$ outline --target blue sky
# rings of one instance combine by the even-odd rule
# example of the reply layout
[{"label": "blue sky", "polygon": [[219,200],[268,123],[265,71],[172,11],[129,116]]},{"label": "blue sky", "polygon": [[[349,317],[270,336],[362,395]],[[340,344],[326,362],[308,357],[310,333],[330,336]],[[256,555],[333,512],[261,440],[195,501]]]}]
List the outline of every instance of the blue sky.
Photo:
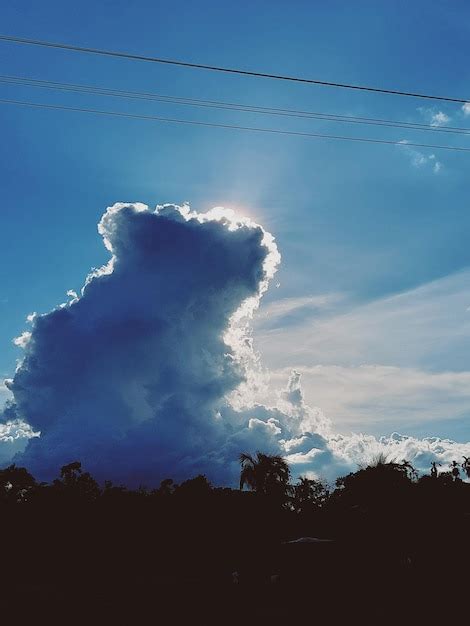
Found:
[{"label": "blue sky", "polygon": [[[140,201],[150,204],[188,201],[199,210],[222,204],[252,216],[276,237],[283,259],[278,276],[280,287],[269,290],[255,327],[255,343],[275,381],[284,379],[291,367],[303,371],[306,399],[322,407],[340,429],[358,429],[380,435],[397,429],[406,434],[449,436],[467,442],[470,406],[469,321],[468,173],[470,157],[463,153],[274,136],[28,109],[0,104],[0,164],[2,196],[0,238],[0,375],[11,376],[20,353],[11,340],[25,329],[25,316],[32,311],[45,312],[64,300],[67,289],[79,289],[89,269],[108,260],[95,226],[106,207],[117,201]],[[93,2],[4,2],[0,9],[1,32],[7,34],[264,71],[463,97],[470,92],[467,58],[470,10],[467,3],[343,2],[267,2],[233,3]],[[423,122],[442,112],[457,126],[470,126],[470,117],[458,106],[226,75],[0,43],[2,74],[217,100]],[[0,85],[0,97],[212,121],[392,139],[465,145],[464,138],[430,133],[348,126],[310,120],[278,120],[245,113],[199,110],[154,103],[119,101]]]}]

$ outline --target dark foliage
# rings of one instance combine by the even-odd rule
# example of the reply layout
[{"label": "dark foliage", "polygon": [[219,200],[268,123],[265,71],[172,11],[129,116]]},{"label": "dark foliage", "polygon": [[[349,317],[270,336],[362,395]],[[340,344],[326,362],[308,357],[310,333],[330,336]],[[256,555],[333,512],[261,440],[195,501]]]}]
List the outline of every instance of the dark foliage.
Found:
[{"label": "dark foliage", "polygon": [[284,501],[289,490],[290,470],[288,465],[282,457],[275,455],[270,455],[259,452],[254,456],[244,453],[240,455],[241,472],[240,475],[240,489],[243,489],[245,485],[259,495],[268,495]]},{"label": "dark foliage", "polygon": [[359,602],[368,607],[368,617],[380,619],[386,605],[388,614],[406,601],[419,616],[431,615],[429,591],[435,583],[440,604],[464,598],[470,560],[470,485],[465,481],[469,474],[469,458],[445,468],[432,467],[429,475],[418,477],[410,464],[381,460],[339,479],[331,492],[321,482],[304,477],[291,485],[289,468],[281,457],[260,454],[241,456],[241,487],[248,486],[250,491],[213,487],[203,475],[176,485],[171,479],[163,480],[158,488],[132,490],[106,482],[102,488],[78,462],[67,464],[51,484],[38,484],[26,469],[13,465],[0,471],[0,531],[3,539],[0,588],[17,612],[28,605],[47,611],[54,607],[64,611],[85,611],[90,623],[112,623],[118,617],[126,623],[140,623],[144,612],[200,617],[200,624],[217,615],[222,623],[241,618],[250,610],[255,617],[291,619],[296,615],[310,614],[314,607],[328,616],[346,616]]}]

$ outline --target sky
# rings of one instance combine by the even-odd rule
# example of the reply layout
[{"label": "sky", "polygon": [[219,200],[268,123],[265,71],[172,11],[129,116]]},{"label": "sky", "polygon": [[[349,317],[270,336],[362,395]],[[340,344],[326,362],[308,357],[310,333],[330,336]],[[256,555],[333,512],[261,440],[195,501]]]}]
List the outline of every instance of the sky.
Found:
[{"label": "sky", "polygon": [[[91,268],[103,266],[110,256],[95,228],[106,208],[117,202],[142,202],[148,205],[188,202],[198,213],[222,205],[250,218],[274,235],[283,260],[253,319],[253,345],[273,389],[284,389],[293,369],[301,373],[304,402],[321,409],[338,433],[386,436],[395,431],[412,438],[437,437],[469,442],[470,251],[467,244],[469,156],[463,153],[398,145],[373,145],[103,117],[65,111],[35,110],[0,104],[0,167],[3,197],[0,212],[0,377],[12,378],[23,350],[12,341],[29,328],[26,318],[32,311],[43,315],[67,299],[67,290],[80,290]],[[1,33],[217,65],[465,98],[470,92],[466,55],[470,25],[470,7],[465,3],[394,2],[297,2],[295,8],[280,1],[243,3],[179,2],[178,10],[164,2],[83,2],[5,2],[0,9]],[[464,127],[470,125],[468,110],[459,105],[289,83],[0,43],[1,74],[211,100]],[[125,100],[0,84],[1,98],[308,132],[330,133],[392,140],[466,146],[465,136],[362,126]],[[0,384],[0,398],[10,397],[5,386]]]}]

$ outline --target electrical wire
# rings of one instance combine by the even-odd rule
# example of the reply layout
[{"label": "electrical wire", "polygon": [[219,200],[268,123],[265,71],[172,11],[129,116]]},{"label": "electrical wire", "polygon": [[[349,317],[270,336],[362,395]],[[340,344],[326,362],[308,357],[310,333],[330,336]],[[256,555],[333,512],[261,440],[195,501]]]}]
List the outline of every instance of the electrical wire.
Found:
[{"label": "electrical wire", "polygon": [[313,133],[266,128],[207,122],[192,120],[135,114],[86,108],[65,106],[6,99],[0,99],[0,104],[9,104],[28,107],[55,110],[79,112],[93,114],[168,123],[173,123],[206,127],[246,131],[261,133],[295,136],[312,138],[380,144],[408,147],[430,148],[436,150],[443,150],[463,152],[470,152],[470,148],[455,146],[432,144],[424,144],[402,140],[398,141],[359,137],[355,137],[317,133]]},{"label": "electrical wire", "polygon": [[311,119],[353,124],[370,125],[434,132],[464,135],[470,135],[470,128],[460,127],[443,127],[415,122],[410,122],[377,118],[363,117],[320,112],[278,108],[219,101],[179,97],[154,93],[122,90],[90,85],[41,80],[27,77],[0,75],[0,83],[5,84],[70,92],[76,93],[160,102],[179,105],[236,111],[275,116],[290,117],[301,119]]},{"label": "electrical wire", "polygon": [[133,60],[149,62],[217,72],[234,74],[247,76],[323,86],[382,94],[464,104],[468,99],[444,96],[433,95],[416,92],[374,87],[356,84],[305,78],[301,77],[224,67],[215,65],[209,65],[179,60],[101,49],[41,40],[22,38],[14,36],[0,34],[0,41],[19,44],[44,47],[76,52]]}]

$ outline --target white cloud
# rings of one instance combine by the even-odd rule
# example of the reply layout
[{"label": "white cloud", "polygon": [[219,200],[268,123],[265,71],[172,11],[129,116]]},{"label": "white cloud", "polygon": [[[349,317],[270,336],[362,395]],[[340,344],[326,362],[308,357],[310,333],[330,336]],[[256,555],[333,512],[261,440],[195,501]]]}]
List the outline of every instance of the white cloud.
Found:
[{"label": "white cloud", "polygon": [[470,115],[470,102],[467,102],[462,105],[462,111],[465,116],[466,116]]},{"label": "white cloud", "polygon": [[[470,443],[457,443],[451,440],[434,437],[417,438],[404,436],[393,432],[390,436],[377,438],[360,434],[355,434],[348,436],[339,435],[331,438],[328,445],[337,459],[345,458],[352,466],[354,471],[359,466],[369,463],[379,454],[384,454],[387,460],[400,462],[404,460],[409,460],[420,473],[429,473],[431,462],[435,461],[440,463],[444,472],[453,460],[461,461],[463,456],[468,456],[470,451]],[[319,472],[313,470],[314,475]],[[333,479],[337,474],[333,473]]]},{"label": "white cloud", "polygon": [[39,436],[40,432],[35,432],[27,423],[21,420],[12,420],[5,423],[0,422],[0,465],[9,462],[12,458],[14,454],[24,451],[29,440]]},{"label": "white cloud", "polygon": [[442,162],[437,160],[435,154],[426,154],[408,145],[408,140],[400,140],[397,144],[404,152],[410,160],[412,166],[418,169],[426,169],[430,168],[434,174],[438,174],[441,170],[443,166]]},{"label": "white cloud", "polygon": [[262,306],[256,313],[256,323],[257,327],[264,326],[275,326],[285,323],[287,319],[293,316],[297,317],[301,315],[305,316],[314,313],[326,312],[336,305],[343,299],[343,294],[329,293],[310,296],[306,296],[291,298],[285,298],[273,301]]},{"label": "white cloud", "polygon": [[[470,443],[457,443],[451,440],[434,437],[417,438],[394,433],[389,436],[377,437],[359,432],[346,434],[339,434],[334,431],[331,423],[319,409],[313,409],[306,404],[301,393],[292,395],[291,390],[293,386],[298,390],[300,381],[298,374],[294,373],[290,378],[284,399],[288,399],[290,407],[283,405],[284,411],[301,419],[300,435],[283,442],[284,453],[293,470],[294,475],[304,475],[321,478],[331,482],[338,476],[356,470],[358,466],[369,463],[380,453],[384,454],[388,460],[395,460],[399,462],[405,459],[410,460],[419,472],[428,472],[432,461],[436,461],[445,466],[455,459],[459,460],[470,453]],[[314,421],[309,420],[308,416],[314,416]]]},{"label": "white cloud", "polygon": [[[15,345],[24,349],[28,344],[31,339],[31,332],[27,331],[25,331],[19,336],[14,338],[13,341],[14,345]],[[32,321],[29,318],[28,321]]]},{"label": "white cloud", "polygon": [[358,365],[367,363],[416,367],[440,368],[450,370],[465,369],[470,342],[470,318],[468,311],[470,296],[470,270],[465,270],[401,293],[360,304],[344,301],[344,305],[337,311],[323,318],[303,318],[300,323],[287,329],[277,329],[255,333],[255,343],[267,360],[270,367],[291,367],[293,360],[305,365],[322,364]]},{"label": "white cloud", "polygon": [[18,439],[27,438],[27,439],[39,436],[39,432],[34,432],[28,424],[20,420],[16,420],[5,423],[0,423],[0,442],[4,443],[8,442],[12,442]]},{"label": "white cloud", "polygon": [[380,432],[415,424],[455,418],[470,413],[470,373],[467,369],[470,346],[470,317],[467,310],[470,297],[470,271],[465,271],[403,293],[361,305],[349,304],[344,300],[341,309],[323,318],[313,316],[302,318],[298,324],[283,328],[267,329],[255,326],[254,344],[266,366],[270,369],[273,386],[277,387],[293,367],[303,373],[306,400],[322,407],[340,429],[360,428],[370,432]]},{"label": "white cloud", "polygon": [[[129,484],[154,483],[169,474],[178,479],[203,472],[218,483],[233,483],[238,472],[238,453],[260,450],[286,455],[296,476],[301,472],[330,479],[355,469],[379,452],[412,460],[422,470],[433,460],[445,461],[470,453],[470,445],[435,438],[420,439],[398,435],[382,438],[371,436],[371,421],[400,426],[400,419],[422,421],[431,408],[436,419],[452,417],[469,405],[470,373],[458,367],[459,356],[465,364],[470,346],[469,271],[402,294],[360,306],[337,293],[275,301],[257,316],[256,342],[272,372],[271,388],[262,381],[266,374],[254,349],[250,323],[280,259],[273,237],[256,224],[220,207],[202,215],[171,204],[152,210],[145,206],[117,204],[107,210],[98,228],[112,257],[108,264],[89,275],[80,294],[46,314],[31,318],[32,328],[16,339],[26,352],[8,386],[14,397],[4,408],[0,432],[0,463],[14,455],[41,479],[54,477],[62,464],[79,458],[99,479],[108,478]],[[360,433],[344,433],[346,425],[356,424]],[[447,368],[446,372],[432,369],[436,362]],[[301,371],[307,384],[305,393],[300,384]],[[256,403],[255,392],[266,397]]]},{"label": "white cloud", "polygon": [[431,126],[438,127],[445,125],[451,121],[451,117],[443,111],[439,110],[435,107],[428,108],[424,107],[419,107],[418,110],[425,119],[429,122]]},{"label": "white cloud", "polygon": [[11,397],[11,393],[10,392],[5,384],[5,382],[0,380],[0,412],[2,406],[5,402],[5,401]]},{"label": "white cloud", "polygon": [[445,125],[449,122],[451,118],[448,115],[441,111],[432,114],[431,117],[431,125],[436,127]]},{"label": "white cloud", "polygon": [[4,411],[3,421],[24,420],[43,433],[39,439],[30,442],[21,460],[40,478],[50,479],[64,463],[78,457],[99,477],[134,483],[157,480],[170,473],[177,477],[205,471],[221,481],[234,471],[221,450],[237,430],[230,422],[232,418],[248,440],[265,440],[272,445],[279,431],[268,415],[262,426],[253,414],[222,416],[228,397],[245,379],[248,366],[256,363],[247,326],[281,259],[273,237],[250,219],[237,216],[233,211],[217,207],[206,213],[192,212],[188,206],[166,205],[151,209],[143,204],[117,204],[107,209],[97,228],[112,258],[105,266],[89,274],[80,295],[70,292],[71,299],[48,313],[33,317],[31,331],[25,331],[14,343],[24,348],[24,356],[7,386],[13,394],[13,401]]},{"label": "white cloud", "polygon": [[[470,372],[431,372],[420,369],[379,365],[342,366],[336,365],[315,365],[310,367],[300,366],[306,402],[321,406],[323,411],[334,419],[335,427],[344,432],[355,430],[379,433],[422,425],[423,421],[428,424],[428,429],[432,433],[433,422],[442,421],[464,415],[470,415]],[[271,383],[274,388],[281,384],[290,371],[286,368],[271,372]]]}]

